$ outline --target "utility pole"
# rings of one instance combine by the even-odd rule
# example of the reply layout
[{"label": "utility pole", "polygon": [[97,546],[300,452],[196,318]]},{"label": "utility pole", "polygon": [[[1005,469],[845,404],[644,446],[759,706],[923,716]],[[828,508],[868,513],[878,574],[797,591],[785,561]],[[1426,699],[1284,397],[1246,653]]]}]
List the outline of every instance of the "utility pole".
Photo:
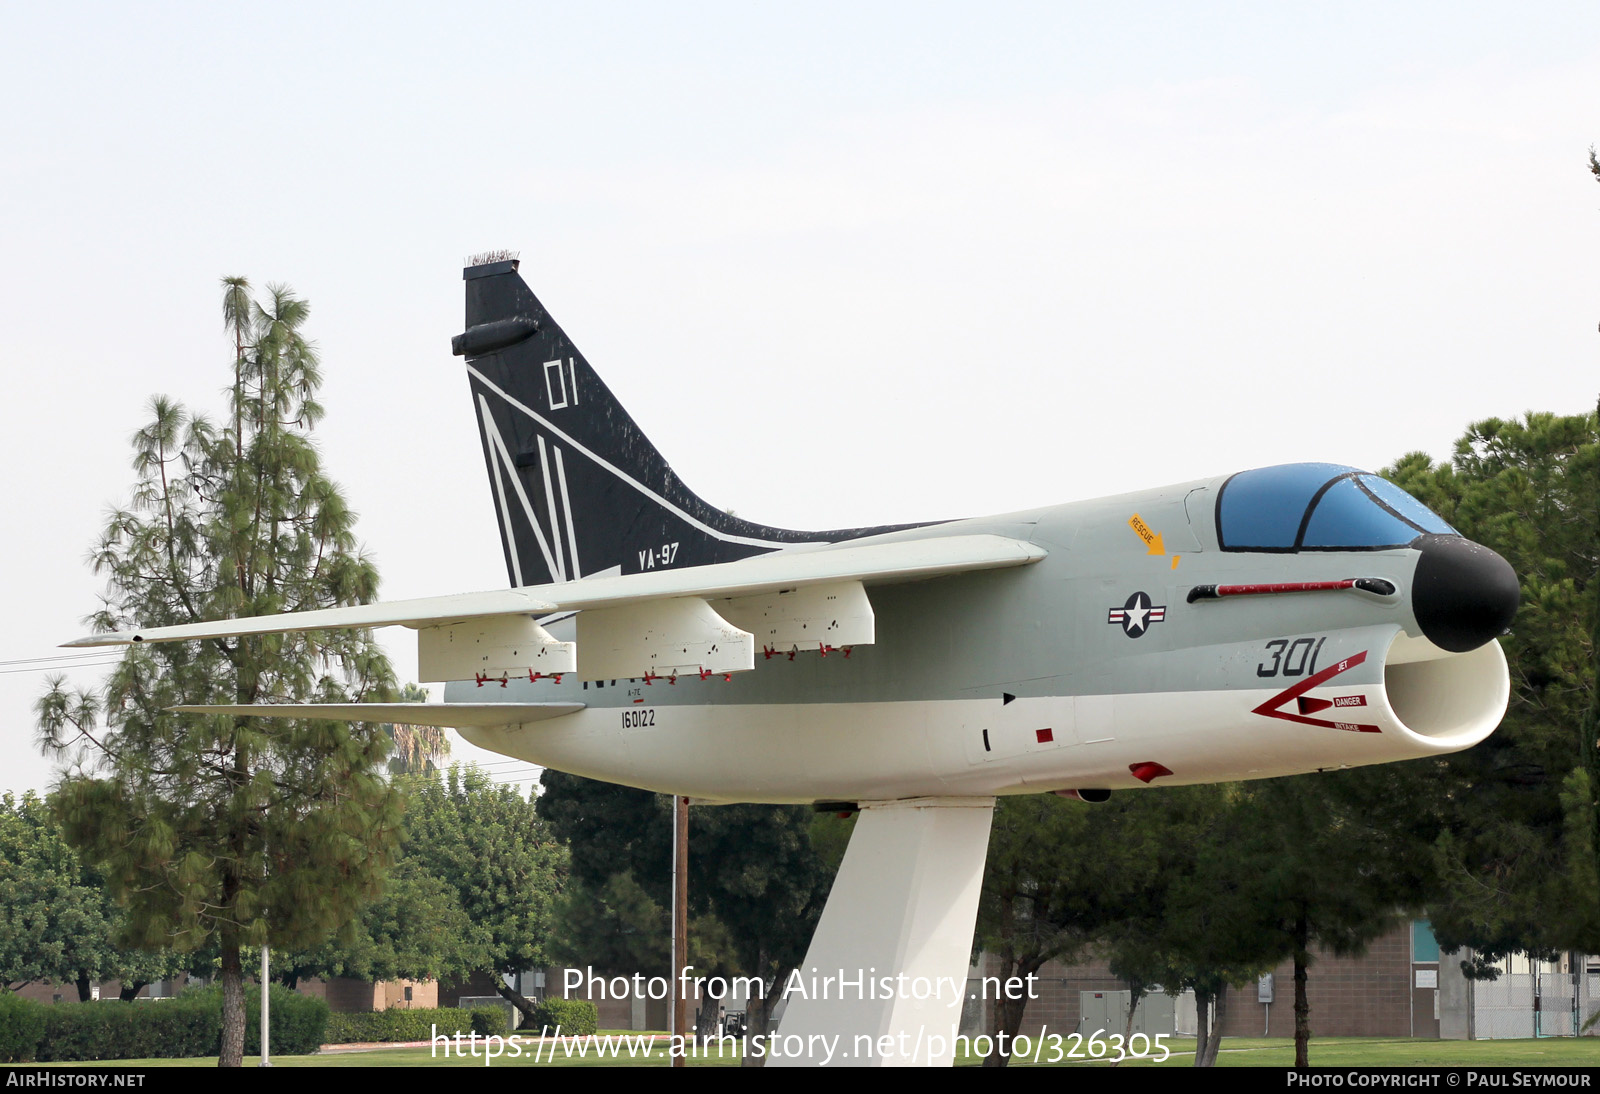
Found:
[{"label": "utility pole", "polygon": [[269,1019],[269,951],[267,945],[261,946],[260,1001],[260,1037],[261,1057],[259,1067],[271,1067],[269,1039],[270,1024]]},{"label": "utility pole", "polygon": [[672,1067],[685,1067],[689,1035],[687,990],[683,975],[687,965],[688,897],[687,863],[688,851],[688,796],[674,796],[672,952],[673,1001],[672,1032],[675,1037],[682,1037],[686,1052],[672,1058]]}]

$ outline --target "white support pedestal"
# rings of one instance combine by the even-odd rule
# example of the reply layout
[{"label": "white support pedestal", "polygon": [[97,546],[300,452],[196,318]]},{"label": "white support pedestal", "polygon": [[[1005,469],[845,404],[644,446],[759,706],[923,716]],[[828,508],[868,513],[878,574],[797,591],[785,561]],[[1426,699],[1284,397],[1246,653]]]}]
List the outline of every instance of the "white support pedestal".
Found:
[{"label": "white support pedestal", "polygon": [[967,983],[967,973],[994,803],[994,798],[925,798],[863,805],[839,872],[798,976],[806,995],[791,991],[768,1066],[951,1066]]}]

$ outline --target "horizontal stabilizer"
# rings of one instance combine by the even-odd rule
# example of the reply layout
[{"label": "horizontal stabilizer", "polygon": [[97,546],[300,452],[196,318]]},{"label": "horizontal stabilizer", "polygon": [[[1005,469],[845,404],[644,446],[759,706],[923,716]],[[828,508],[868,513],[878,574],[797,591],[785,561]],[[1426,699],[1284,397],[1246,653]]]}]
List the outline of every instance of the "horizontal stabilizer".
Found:
[{"label": "horizontal stabilizer", "polygon": [[307,719],[448,727],[493,727],[524,724],[561,717],[583,709],[586,704],[573,702],[527,703],[429,703],[269,704],[176,706],[169,709],[175,712],[188,713]]}]

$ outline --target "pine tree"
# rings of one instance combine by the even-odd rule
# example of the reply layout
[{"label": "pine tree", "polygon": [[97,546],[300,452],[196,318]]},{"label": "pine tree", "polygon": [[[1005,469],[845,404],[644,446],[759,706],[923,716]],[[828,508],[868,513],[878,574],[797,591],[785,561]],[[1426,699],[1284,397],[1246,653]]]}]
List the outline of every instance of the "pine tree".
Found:
[{"label": "pine tree", "polygon": [[1308,1067],[1312,1024],[1307,985],[1315,948],[1337,956],[1356,955],[1410,913],[1421,911],[1436,883],[1432,841],[1445,802],[1438,792],[1437,764],[1429,760],[1354,770],[1301,775],[1246,783],[1236,806],[1236,830],[1224,852],[1238,870],[1232,892],[1249,894],[1248,908],[1229,919],[1237,950],[1293,959],[1296,1067]]},{"label": "pine tree", "polygon": [[[1160,832],[1148,823],[1147,793],[1116,795],[1106,804],[1090,805],[1047,794],[1000,797],[995,808],[975,931],[978,945],[996,955],[1001,983],[1027,986],[1047,961],[1072,962],[1114,925],[1130,919],[1143,905],[1155,873]],[[993,1004],[993,1049],[983,1062],[986,1067],[1008,1067],[1009,1053],[1001,1044],[1016,1039],[1029,1000],[1025,991],[1019,998],[1006,993]]]},{"label": "pine tree", "polygon": [[[398,833],[401,801],[381,776],[390,743],[378,726],[173,713],[173,705],[369,701],[392,697],[392,669],[369,633],[345,631],[132,646],[99,692],[72,690],[55,678],[38,704],[41,748],[73,763],[52,800],[70,838],[128,909],[128,933],[141,947],[189,952],[212,946],[220,955],[224,1009],[221,1065],[240,1064],[244,1036],[242,950],[265,944],[300,950],[315,945],[377,895]],[[233,343],[230,407],[221,426],[162,396],[151,400],[151,421],[133,437],[136,483],[130,505],[112,513],[91,562],[108,581],[103,606],[89,621],[100,632],[369,602],[377,596],[377,570],[355,543],[353,511],[323,470],[309,433],[323,412],[315,397],[322,376],[315,351],[302,332],[309,306],[286,287],[272,285],[259,303],[243,278],[224,278],[224,318]]]},{"label": "pine tree", "polygon": [[1595,650],[1600,564],[1600,430],[1595,416],[1530,413],[1520,420],[1491,419],[1474,424],[1457,443],[1453,460],[1437,464],[1421,452],[1404,457],[1385,473],[1467,536],[1503,555],[1520,577],[1522,597],[1510,634],[1500,639],[1510,666],[1512,695],[1504,722],[1485,742],[1438,761],[1438,784],[1449,804],[1436,849],[1444,894],[1429,906],[1434,931],[1446,952],[1470,946],[1473,957],[1462,964],[1468,975],[1493,979],[1496,960],[1516,950],[1548,955],[1562,949],[1593,953],[1600,949],[1600,882],[1594,855],[1596,812],[1591,708],[1595,701]]}]

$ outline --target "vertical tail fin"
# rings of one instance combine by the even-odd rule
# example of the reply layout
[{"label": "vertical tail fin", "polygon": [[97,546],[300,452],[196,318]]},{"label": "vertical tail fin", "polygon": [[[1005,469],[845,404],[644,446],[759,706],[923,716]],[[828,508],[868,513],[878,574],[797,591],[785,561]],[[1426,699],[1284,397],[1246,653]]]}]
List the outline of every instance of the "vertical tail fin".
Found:
[{"label": "vertical tail fin", "polygon": [[806,542],[833,542],[893,530],[895,526],[816,532],[788,531],[747,522],[709,505],[685,486],[519,276],[517,260],[503,258],[466,267],[466,330],[452,340],[453,353],[466,358],[474,415],[478,422],[511,580],[517,586],[566,581],[592,575],[719,563]]}]

